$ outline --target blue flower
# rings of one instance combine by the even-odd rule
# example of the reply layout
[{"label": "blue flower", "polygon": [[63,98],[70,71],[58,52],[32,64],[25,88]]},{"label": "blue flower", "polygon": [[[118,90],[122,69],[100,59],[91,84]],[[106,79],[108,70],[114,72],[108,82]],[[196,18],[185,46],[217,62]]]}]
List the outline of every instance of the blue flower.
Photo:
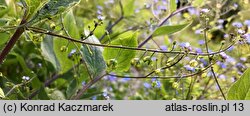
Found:
[{"label": "blue flower", "polygon": [[208,13],[210,10],[206,8],[200,10],[202,11],[200,12],[204,13]]},{"label": "blue flower", "polygon": [[235,9],[237,9],[239,5],[235,3],[233,5]]},{"label": "blue flower", "polygon": [[242,63],[238,63],[237,62],[236,67],[240,69],[244,69],[245,67]]},{"label": "blue flower", "polygon": [[108,93],[107,92],[103,92],[103,94],[101,94],[105,97],[109,96],[108,95]]},{"label": "blue flower", "polygon": [[84,80],[81,84],[83,85],[81,86],[85,86],[86,84],[86,82]]},{"label": "blue flower", "polygon": [[224,38],[228,38],[229,36],[229,34],[224,34]]},{"label": "blue flower", "polygon": [[224,19],[220,19],[217,21],[219,24],[223,24],[224,23]]},{"label": "blue flower", "polygon": [[125,75],[125,77],[127,78],[122,78],[121,81],[121,82],[125,83],[129,81],[130,80],[132,79],[130,78],[128,78],[126,77],[129,77],[129,75]]},{"label": "blue flower", "polygon": [[227,53],[222,52],[220,53],[219,54],[222,59],[226,59],[230,57],[226,54]]},{"label": "blue flower", "polygon": [[243,26],[242,23],[238,22],[234,22],[233,21],[232,26],[239,28],[241,28]]},{"label": "blue flower", "polygon": [[218,61],[220,62],[217,62],[217,63],[220,67],[225,69],[226,68],[227,68],[226,64],[222,62]]},{"label": "blue flower", "polygon": [[193,8],[189,8],[188,10],[187,8],[188,12],[192,15],[196,15],[199,16],[199,11],[197,9]]},{"label": "blue flower", "polygon": [[148,89],[151,88],[151,84],[150,84],[146,82],[142,85],[144,85],[144,87]]},{"label": "blue flower", "polygon": [[250,20],[245,20],[244,23],[246,25],[249,27],[250,27]]},{"label": "blue flower", "polygon": [[197,29],[199,30],[195,30],[195,34],[201,34],[202,33],[202,29]]},{"label": "blue flower", "polygon": [[222,74],[217,77],[224,80],[226,79],[226,76]]},{"label": "blue flower", "polygon": [[237,30],[238,34],[242,34],[241,35],[245,33],[245,31],[241,29]]},{"label": "blue flower", "polygon": [[203,63],[204,66],[207,66],[208,64],[206,60],[202,58],[199,60],[199,61]]},{"label": "blue flower", "polygon": [[231,46],[228,50],[228,51],[232,51],[234,48],[234,46]]},{"label": "blue flower", "polygon": [[97,99],[97,96],[94,96],[90,99],[95,100]]},{"label": "blue flower", "polygon": [[158,79],[156,82],[156,86],[154,87],[158,88],[161,88],[161,83]]},{"label": "blue flower", "polygon": [[195,49],[196,53],[202,53],[202,49],[201,48],[197,48]]},{"label": "blue flower", "polygon": [[29,81],[30,79],[31,78],[27,76],[23,76],[22,79],[26,81]]},{"label": "blue flower", "polygon": [[160,46],[161,50],[165,51],[169,50],[168,49],[166,45],[162,45]]},{"label": "blue flower", "polygon": [[180,43],[180,45],[179,46],[184,49],[190,51],[192,51],[192,47],[191,47],[189,42],[183,42],[185,43]]},{"label": "blue flower", "polygon": [[201,45],[205,44],[205,41],[204,40],[200,40],[197,42]]},{"label": "blue flower", "polygon": [[242,57],[239,59],[243,62],[246,62],[247,60],[247,58],[246,57]]},{"label": "blue flower", "polygon": [[113,75],[109,75],[108,78],[111,82],[116,81],[117,77]]},{"label": "blue flower", "polygon": [[190,66],[191,65],[187,65],[183,67],[186,69],[186,70],[191,72],[195,72],[195,68]]}]

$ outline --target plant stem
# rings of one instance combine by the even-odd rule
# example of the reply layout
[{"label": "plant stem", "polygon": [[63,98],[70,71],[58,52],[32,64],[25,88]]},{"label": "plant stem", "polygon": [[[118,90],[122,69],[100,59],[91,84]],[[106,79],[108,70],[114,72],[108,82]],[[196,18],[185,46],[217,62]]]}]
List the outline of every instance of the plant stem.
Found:
[{"label": "plant stem", "polygon": [[[4,59],[5,59],[5,58],[9,53],[17,41],[25,30],[25,25],[27,21],[26,17],[27,19],[28,10],[25,8],[23,17],[21,21],[21,22],[17,28],[15,32],[8,43],[7,44],[3,50],[0,54],[0,64],[2,64]],[[25,4],[24,4],[25,6],[27,5]]]},{"label": "plant stem", "polygon": [[[189,9],[187,8],[192,8],[192,6],[188,6],[181,8],[176,10],[176,11],[173,12],[164,19],[163,18],[163,22],[162,20],[158,25],[158,27],[160,27],[165,23],[172,17],[184,10]],[[140,48],[146,44],[151,38],[152,40],[154,30],[144,41],[139,44],[138,48]]]},{"label": "plant stem", "polygon": [[[13,47],[24,31],[25,31],[24,27],[18,27],[14,34],[13,35],[10,40],[7,44],[3,50],[0,55],[0,64],[4,63],[3,62],[3,61]],[[21,22],[20,26],[22,24]]]},{"label": "plant stem", "polygon": [[[38,28],[34,27],[28,27],[28,30],[30,30],[34,32],[39,33],[45,34],[57,37],[69,40],[73,42],[80,43],[88,45],[90,45],[102,47],[114,48],[132,50],[143,51],[159,53],[177,54],[186,54],[186,52],[184,51],[168,51],[153,49],[149,49],[133,47],[123,46],[119,45],[115,45],[99,44],[93,43],[77,40],[77,39],[62,35],[57,34],[53,32]],[[225,51],[232,47],[235,43],[233,43],[231,44],[225,48],[220,51],[209,53],[202,53],[190,52],[187,54],[192,55],[197,55],[204,56],[211,55],[215,55]]]},{"label": "plant stem", "polygon": [[76,100],[80,99],[84,92],[87,90],[93,85],[100,80],[105,76],[108,75],[104,72],[102,72],[101,76],[95,78],[89,82],[85,85],[84,84],[83,88],[77,93],[78,94],[70,99]]}]

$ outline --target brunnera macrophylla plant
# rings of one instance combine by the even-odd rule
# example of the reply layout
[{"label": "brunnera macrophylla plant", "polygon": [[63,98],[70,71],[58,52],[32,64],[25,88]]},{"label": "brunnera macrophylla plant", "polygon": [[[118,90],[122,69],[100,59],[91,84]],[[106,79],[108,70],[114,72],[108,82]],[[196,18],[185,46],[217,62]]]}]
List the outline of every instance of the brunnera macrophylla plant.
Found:
[{"label": "brunnera macrophylla plant", "polygon": [[201,0],[184,1],[176,0],[91,0],[6,0],[0,2],[0,64],[0,99],[7,99],[119,99],[131,99],[142,100],[161,99],[165,100],[234,99],[250,99],[248,92],[250,88],[249,80],[250,50],[250,34],[248,29],[250,25],[250,18],[248,14],[249,3],[245,1],[223,0],[225,1]]}]

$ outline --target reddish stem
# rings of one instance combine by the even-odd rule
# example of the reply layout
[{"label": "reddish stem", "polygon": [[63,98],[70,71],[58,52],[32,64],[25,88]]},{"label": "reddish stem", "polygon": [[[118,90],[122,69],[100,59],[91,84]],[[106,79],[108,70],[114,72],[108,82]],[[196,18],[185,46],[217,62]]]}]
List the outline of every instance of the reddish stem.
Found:
[{"label": "reddish stem", "polygon": [[13,47],[22,34],[25,30],[23,26],[21,26],[21,25],[25,24],[26,21],[24,19],[20,24],[20,26],[21,27],[18,27],[8,43],[7,44],[3,50],[0,54],[0,64],[2,64],[2,63],[5,58],[9,53],[10,51]]}]

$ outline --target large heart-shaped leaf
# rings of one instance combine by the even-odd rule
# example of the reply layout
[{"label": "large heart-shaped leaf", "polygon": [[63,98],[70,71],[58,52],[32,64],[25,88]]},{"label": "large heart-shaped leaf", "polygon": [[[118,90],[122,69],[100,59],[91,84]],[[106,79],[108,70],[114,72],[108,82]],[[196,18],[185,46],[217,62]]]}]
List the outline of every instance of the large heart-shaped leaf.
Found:
[{"label": "large heart-shaped leaf", "polygon": [[50,0],[25,0],[26,4],[27,4],[28,10],[27,19],[29,19],[34,16],[37,12],[38,11]]},{"label": "large heart-shaped leaf", "polygon": [[78,86],[79,85],[77,81],[77,79],[73,79],[70,83],[66,91],[67,98],[69,98],[77,92]]},{"label": "large heart-shaped leaf", "polygon": [[124,7],[124,15],[125,17],[130,16],[134,14],[135,5],[134,4],[135,0],[126,0]]},{"label": "large heart-shaped leaf", "polygon": [[[96,77],[97,76],[106,69],[106,64],[102,55],[102,53],[103,49],[99,47],[87,45],[83,45],[81,49],[81,50],[83,54],[83,58],[87,66],[88,70],[92,77]],[[94,36],[90,36],[86,41],[92,43],[100,44],[99,40]]]},{"label": "large heart-shaped leaf", "polygon": [[53,41],[53,37],[49,35],[46,35],[41,44],[41,47],[42,53],[46,60],[50,61],[56,70],[59,71],[60,69],[60,64],[57,58],[56,59],[56,55],[53,49],[54,47]]},{"label": "large heart-shaped leaf", "polygon": [[176,25],[166,26],[162,26],[156,29],[153,34],[154,37],[164,35],[170,35],[180,31],[192,23],[186,23],[184,24]]},{"label": "large heart-shaped leaf", "polygon": [[248,69],[247,69],[238,81],[234,84],[233,84],[229,90],[228,94],[227,95],[227,99],[230,100],[250,100],[250,68]]},{"label": "large heart-shaped leaf", "polygon": [[[109,60],[113,59],[117,60],[117,68],[114,70],[112,71],[119,71],[117,72],[123,71],[127,71],[130,67],[131,63],[130,65],[131,60],[135,57],[136,53],[137,52],[132,50],[128,50],[113,48],[105,48],[104,51],[103,55],[105,60],[108,62]],[[134,32],[136,33],[130,31],[120,35],[113,41],[109,44],[114,45],[128,47],[136,47],[138,45],[137,38],[137,32]]]},{"label": "large heart-shaped leaf", "polygon": [[[53,42],[54,44],[54,51],[59,62],[61,67],[61,73],[63,73],[67,71],[73,67],[74,63],[73,61],[68,58],[68,56],[72,50],[73,50],[77,51],[76,44],[73,43],[67,40],[56,38],[55,38]],[[63,19],[63,22],[65,29],[69,35],[70,37],[75,38],[80,38],[80,35],[77,28],[75,18],[72,11],[69,11],[65,16]],[[68,51],[63,51],[62,53],[62,47],[67,47]]]},{"label": "large heart-shaped leaf", "polygon": [[[43,7],[39,10],[38,11],[36,15],[34,16],[34,20],[32,20],[33,23],[39,21],[49,18],[51,18],[60,14],[67,10],[73,6],[75,6],[78,2],[79,4],[80,0],[50,0],[47,4],[43,5]],[[37,1],[35,0],[30,0],[33,1]]]}]

